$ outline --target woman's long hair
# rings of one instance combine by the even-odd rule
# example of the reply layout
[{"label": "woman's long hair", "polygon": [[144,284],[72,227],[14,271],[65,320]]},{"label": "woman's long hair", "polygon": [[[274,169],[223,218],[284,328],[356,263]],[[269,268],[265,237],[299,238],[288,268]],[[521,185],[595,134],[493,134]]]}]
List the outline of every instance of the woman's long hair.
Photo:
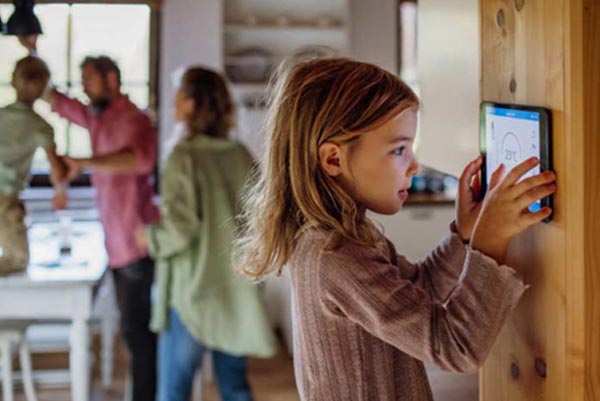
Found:
[{"label": "woman's long hair", "polygon": [[187,123],[187,135],[190,137],[200,134],[218,138],[226,138],[234,124],[234,120],[235,110],[232,98],[225,82],[221,75],[211,70],[200,67],[191,67],[186,70],[181,80],[180,89],[186,97],[194,100],[194,112],[191,119]]}]

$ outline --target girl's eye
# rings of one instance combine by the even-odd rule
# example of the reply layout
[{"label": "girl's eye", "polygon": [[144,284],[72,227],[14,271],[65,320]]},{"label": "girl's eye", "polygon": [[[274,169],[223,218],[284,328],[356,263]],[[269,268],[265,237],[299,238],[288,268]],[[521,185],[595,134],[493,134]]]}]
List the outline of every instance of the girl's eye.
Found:
[{"label": "girl's eye", "polygon": [[405,149],[404,145],[403,147],[398,148],[393,151],[393,154],[397,156],[402,156],[405,150]]}]

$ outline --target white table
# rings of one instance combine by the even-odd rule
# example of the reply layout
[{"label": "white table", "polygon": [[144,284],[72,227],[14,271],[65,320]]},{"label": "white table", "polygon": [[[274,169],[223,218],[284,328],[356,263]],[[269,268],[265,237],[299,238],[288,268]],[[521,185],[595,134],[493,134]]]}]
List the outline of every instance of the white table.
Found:
[{"label": "white table", "polygon": [[46,319],[68,320],[72,322],[69,340],[70,344],[70,370],[73,401],[88,401],[90,392],[90,331],[88,323],[92,316],[94,293],[101,282],[107,268],[107,258],[104,246],[102,227],[96,222],[77,222],[72,224],[72,233],[71,238],[72,250],[70,255],[61,256],[59,251],[58,224],[36,224],[29,230],[31,262],[26,272],[16,274],[0,278],[0,319],[23,319],[27,320]]}]

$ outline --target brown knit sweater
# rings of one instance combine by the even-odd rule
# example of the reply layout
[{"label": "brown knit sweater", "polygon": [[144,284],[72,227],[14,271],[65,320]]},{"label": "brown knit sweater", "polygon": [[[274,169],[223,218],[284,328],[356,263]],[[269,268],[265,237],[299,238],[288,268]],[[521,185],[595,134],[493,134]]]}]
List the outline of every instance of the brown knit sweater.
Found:
[{"label": "brown knit sweater", "polygon": [[296,381],[303,401],[430,401],[432,395],[422,360],[429,362],[443,369],[458,372],[474,371],[482,365],[503,323],[527,287],[515,275],[513,270],[464,245],[458,235],[450,233],[422,263],[412,264],[397,254],[390,242],[387,255],[370,248],[343,241],[333,252],[324,252],[336,239],[334,234],[317,229],[309,229],[302,234],[290,263],[293,292],[294,350]]}]

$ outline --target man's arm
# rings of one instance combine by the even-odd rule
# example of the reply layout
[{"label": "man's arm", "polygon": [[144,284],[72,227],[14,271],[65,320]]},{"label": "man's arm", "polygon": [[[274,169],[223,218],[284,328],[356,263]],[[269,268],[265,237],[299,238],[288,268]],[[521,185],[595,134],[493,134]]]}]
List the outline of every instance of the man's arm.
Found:
[{"label": "man's arm", "polygon": [[75,168],[79,170],[87,168],[99,171],[102,171],[114,173],[134,173],[139,171],[139,162],[132,150],[128,149],[120,152],[87,158],[66,158],[66,161],[72,171]]},{"label": "man's arm", "polygon": [[117,152],[80,159],[66,158],[66,162],[70,169],[69,178],[74,178],[80,170],[86,168],[113,173],[130,174],[149,174],[154,170],[157,150],[157,137],[150,121],[148,117],[142,114],[139,114],[124,122],[121,128],[121,134],[127,138],[125,148]]},{"label": "man's arm", "polygon": [[84,128],[88,128],[88,107],[78,100],[68,96],[51,87],[44,92],[42,99],[49,103],[53,111],[57,113],[62,117]]}]

